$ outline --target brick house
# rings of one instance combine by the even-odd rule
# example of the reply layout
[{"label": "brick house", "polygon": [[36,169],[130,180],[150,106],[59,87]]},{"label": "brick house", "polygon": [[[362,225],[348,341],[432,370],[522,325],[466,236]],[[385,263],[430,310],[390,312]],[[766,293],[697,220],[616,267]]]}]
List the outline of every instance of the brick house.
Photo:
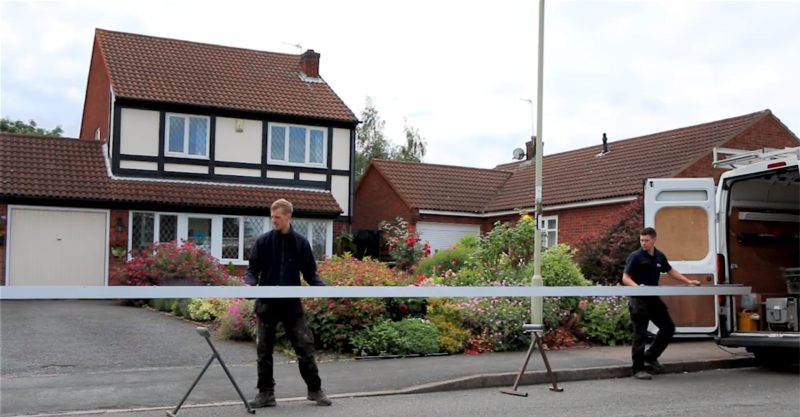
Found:
[{"label": "brick house", "polygon": [[[642,206],[643,179],[663,177],[718,177],[724,171],[712,168],[712,148],[719,147],[741,149],[778,148],[799,146],[800,141],[769,109],[759,112],[712,122],[593,146],[543,157],[543,212],[540,221],[545,246],[562,243],[574,245],[582,240],[596,236],[618,221],[630,206]],[[354,229],[377,229],[380,221],[403,217],[436,249],[447,247],[466,234],[476,234],[489,231],[496,221],[515,221],[521,212],[534,212],[535,167],[529,142],[526,160],[500,165],[493,169],[484,169],[390,161],[375,161],[369,166],[356,190]]]},{"label": "brick house", "polygon": [[331,255],[333,236],[349,229],[352,220],[353,168],[357,119],[319,73],[320,55],[311,49],[300,55],[272,53],[97,29],[95,35],[79,139],[0,134],[0,211],[3,240],[0,250],[0,280],[6,285],[106,285],[118,253],[158,242],[192,240],[224,263],[245,267],[249,249],[256,236],[270,229],[269,206],[280,197],[295,203],[294,228],[308,237],[317,256]]}]

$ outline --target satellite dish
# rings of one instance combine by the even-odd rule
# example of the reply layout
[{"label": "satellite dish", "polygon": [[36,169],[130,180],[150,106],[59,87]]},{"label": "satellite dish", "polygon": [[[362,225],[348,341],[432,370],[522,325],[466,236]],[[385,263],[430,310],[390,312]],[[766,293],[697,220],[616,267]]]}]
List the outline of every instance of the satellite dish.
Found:
[{"label": "satellite dish", "polygon": [[512,151],[513,159],[518,160],[522,160],[525,156],[525,150],[524,152],[521,148],[517,148]]}]

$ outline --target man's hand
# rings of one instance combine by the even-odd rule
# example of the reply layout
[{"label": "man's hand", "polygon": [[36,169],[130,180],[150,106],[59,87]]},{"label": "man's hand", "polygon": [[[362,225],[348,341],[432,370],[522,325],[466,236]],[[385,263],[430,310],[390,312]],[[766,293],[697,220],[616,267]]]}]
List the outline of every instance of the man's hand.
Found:
[{"label": "man's hand", "polygon": [[700,281],[696,280],[687,280],[687,284],[691,286],[697,286],[701,285]]}]

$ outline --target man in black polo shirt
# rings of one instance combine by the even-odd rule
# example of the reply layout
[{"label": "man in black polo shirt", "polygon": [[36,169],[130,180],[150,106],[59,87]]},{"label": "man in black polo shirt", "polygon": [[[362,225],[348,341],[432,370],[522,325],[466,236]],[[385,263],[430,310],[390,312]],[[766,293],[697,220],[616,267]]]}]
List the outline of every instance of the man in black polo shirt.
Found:
[{"label": "man in black polo shirt", "polygon": [[[675,326],[663,301],[657,296],[632,297],[629,300],[630,315],[633,325],[634,336],[632,345],[633,375],[636,379],[648,380],[653,378],[646,369],[646,365],[655,371],[661,371],[663,368],[658,359],[670,342],[675,331]],[[670,265],[664,253],[655,248],[656,230],[648,226],[640,232],[640,241],[641,249],[635,251],[628,256],[622,280],[623,285],[632,286],[659,286],[660,273],[665,273],[672,277],[689,285],[700,285],[699,281],[687,278]],[[645,351],[647,339],[647,330],[649,321],[653,322],[659,330],[650,348]]]}]

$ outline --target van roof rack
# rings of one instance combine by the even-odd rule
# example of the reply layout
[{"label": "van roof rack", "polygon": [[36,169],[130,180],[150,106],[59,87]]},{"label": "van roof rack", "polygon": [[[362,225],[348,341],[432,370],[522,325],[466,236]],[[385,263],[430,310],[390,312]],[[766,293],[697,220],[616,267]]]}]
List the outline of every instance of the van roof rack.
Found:
[{"label": "van roof rack", "polygon": [[[754,150],[743,150],[728,148],[715,148],[713,150],[713,157],[712,166],[715,168],[730,169],[765,161],[785,158],[794,155],[800,159],[800,147],[787,147],[782,149],[770,148],[765,148]],[[722,159],[722,155],[730,155]]]}]

